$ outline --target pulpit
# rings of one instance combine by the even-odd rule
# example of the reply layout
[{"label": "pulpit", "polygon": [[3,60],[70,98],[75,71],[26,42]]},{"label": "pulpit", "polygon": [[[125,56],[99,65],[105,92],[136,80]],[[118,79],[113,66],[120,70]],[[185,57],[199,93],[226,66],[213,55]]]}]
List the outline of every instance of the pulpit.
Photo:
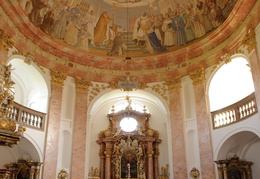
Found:
[{"label": "pulpit", "polygon": [[[159,174],[158,160],[159,154],[159,149],[158,147],[161,142],[158,131],[151,128],[149,124],[149,118],[152,116],[144,110],[144,112],[139,112],[132,109],[129,102],[129,106],[124,110],[114,113],[114,112],[107,115],[109,121],[109,125],[107,129],[100,132],[97,142],[100,146],[99,157],[100,155],[100,179],[154,179],[158,178]],[[128,128],[132,125],[131,121],[133,122],[134,128],[131,130],[126,129],[121,125],[125,121]]]}]

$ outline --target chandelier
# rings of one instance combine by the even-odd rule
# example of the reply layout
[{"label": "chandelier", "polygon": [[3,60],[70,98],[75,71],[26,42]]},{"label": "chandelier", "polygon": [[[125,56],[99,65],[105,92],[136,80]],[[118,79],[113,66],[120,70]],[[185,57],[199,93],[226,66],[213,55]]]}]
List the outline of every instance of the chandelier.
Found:
[{"label": "chandelier", "polygon": [[9,113],[12,110],[14,101],[14,93],[12,90],[14,84],[15,84],[11,79],[11,64],[7,65],[6,65],[2,62],[0,65],[0,146],[6,146],[13,147],[13,145],[18,143],[18,141],[20,141],[24,128],[19,128],[18,132],[16,129],[16,122],[10,118]]}]

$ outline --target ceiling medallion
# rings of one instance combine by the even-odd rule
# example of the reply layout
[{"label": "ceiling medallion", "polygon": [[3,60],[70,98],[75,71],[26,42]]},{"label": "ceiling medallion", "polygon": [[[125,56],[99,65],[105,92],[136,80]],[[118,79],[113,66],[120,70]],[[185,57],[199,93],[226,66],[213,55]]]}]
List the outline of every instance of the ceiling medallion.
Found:
[{"label": "ceiling medallion", "polygon": [[139,89],[143,89],[147,88],[147,85],[144,83],[139,83],[134,79],[133,79],[130,77],[125,77],[125,79],[122,79],[115,83],[110,83],[110,88],[115,89],[119,89],[123,91],[131,91]]}]

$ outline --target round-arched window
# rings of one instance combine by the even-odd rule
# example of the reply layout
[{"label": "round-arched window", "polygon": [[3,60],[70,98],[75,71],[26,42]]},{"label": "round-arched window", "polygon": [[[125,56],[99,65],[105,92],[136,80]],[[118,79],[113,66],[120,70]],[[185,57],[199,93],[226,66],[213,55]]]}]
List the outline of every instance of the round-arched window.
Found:
[{"label": "round-arched window", "polygon": [[135,119],[131,117],[127,117],[123,118],[120,122],[120,126],[123,131],[127,132],[131,132],[137,129],[137,127],[138,123],[137,123],[136,119]]}]

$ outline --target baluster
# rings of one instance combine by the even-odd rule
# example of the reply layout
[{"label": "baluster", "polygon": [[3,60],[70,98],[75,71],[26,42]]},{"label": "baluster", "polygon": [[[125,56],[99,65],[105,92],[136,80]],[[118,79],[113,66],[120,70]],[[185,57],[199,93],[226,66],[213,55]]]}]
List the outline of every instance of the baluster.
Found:
[{"label": "baluster", "polygon": [[35,115],[31,115],[32,120],[31,125],[35,127],[36,127],[35,124]]},{"label": "baluster", "polygon": [[39,128],[41,128],[42,130],[43,118],[44,117],[39,117],[40,119]]}]

